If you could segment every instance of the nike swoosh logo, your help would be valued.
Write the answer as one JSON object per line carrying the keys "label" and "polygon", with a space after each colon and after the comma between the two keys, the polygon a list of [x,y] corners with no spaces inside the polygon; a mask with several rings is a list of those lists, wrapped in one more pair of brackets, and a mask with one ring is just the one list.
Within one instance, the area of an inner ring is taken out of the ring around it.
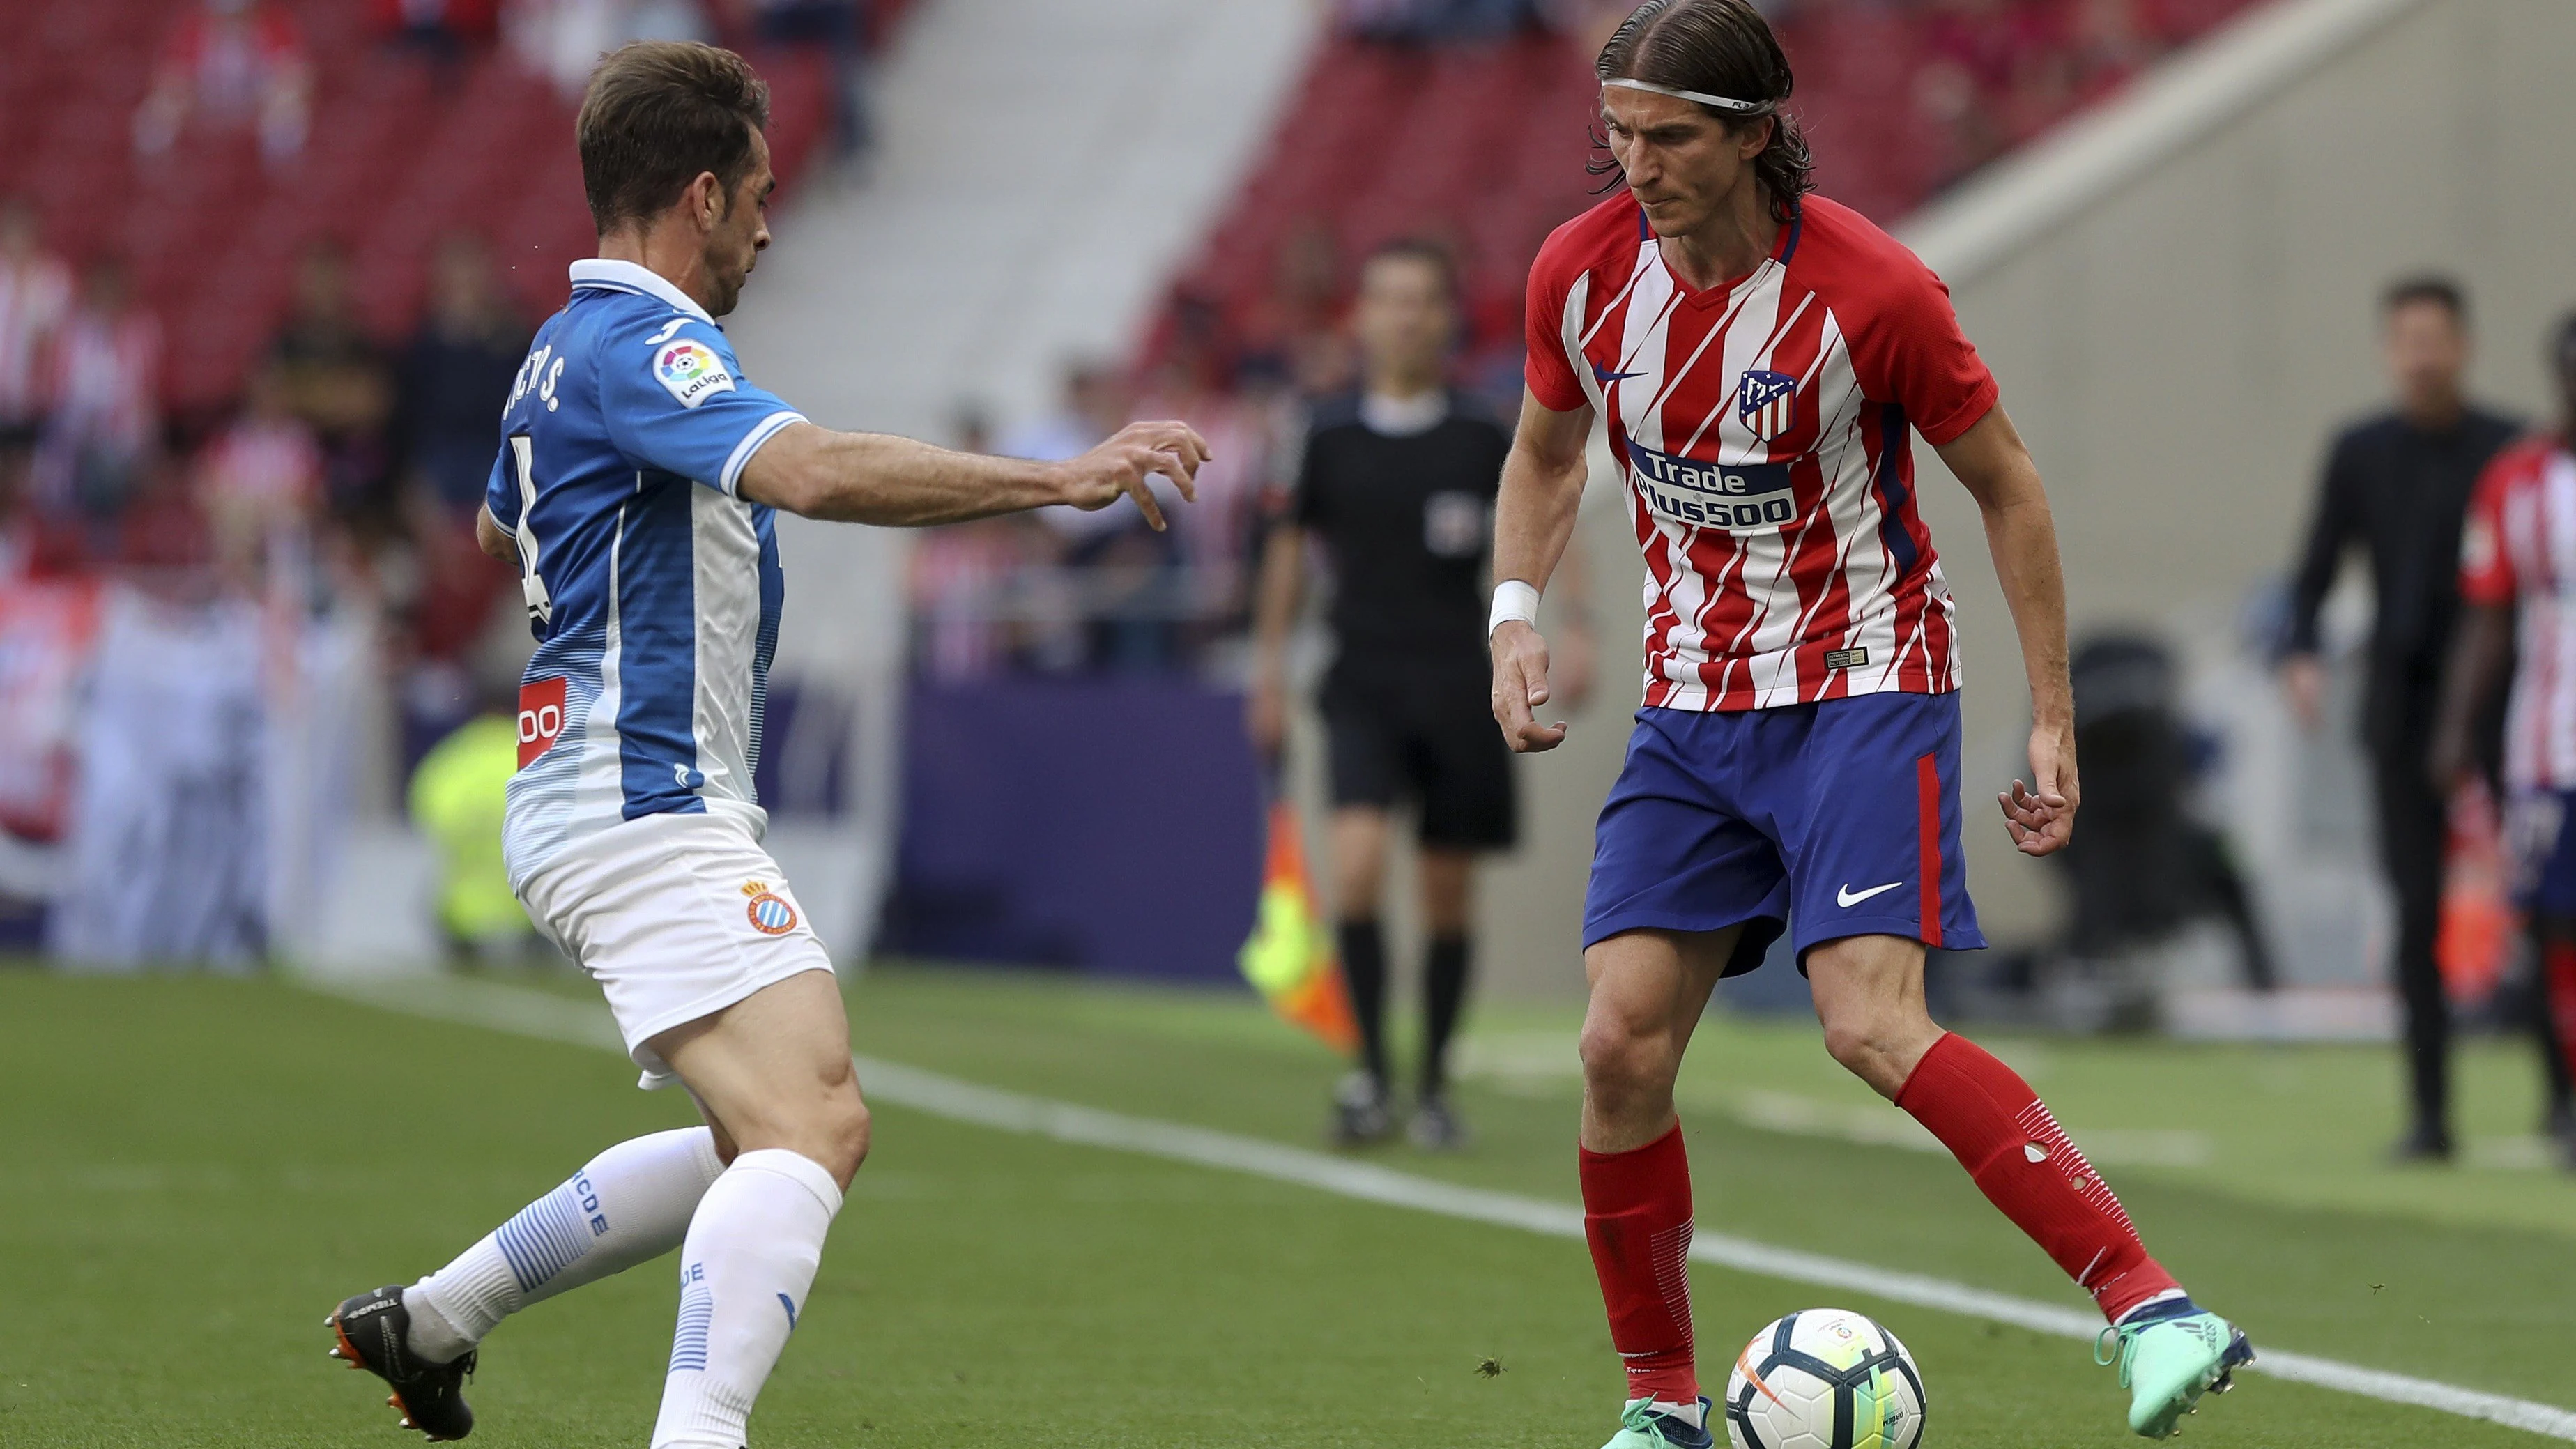
{"label": "nike swoosh logo", "polygon": [[1595,363],[1593,369],[1596,375],[1596,381],[1604,385],[1613,382],[1632,378],[1644,375],[1642,371],[1610,371]]}
{"label": "nike swoosh logo", "polygon": [[1882,894],[1899,888],[1904,882],[1894,881],[1855,893],[1845,886],[1838,889],[1837,902],[1840,907],[1847,909]]}

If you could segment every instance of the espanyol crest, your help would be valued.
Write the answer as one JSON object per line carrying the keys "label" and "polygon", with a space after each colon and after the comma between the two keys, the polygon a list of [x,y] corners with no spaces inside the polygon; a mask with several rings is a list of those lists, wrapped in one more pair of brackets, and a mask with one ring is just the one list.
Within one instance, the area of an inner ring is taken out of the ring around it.
{"label": "espanyol crest", "polygon": [[1796,379],[1782,373],[1764,370],[1749,370],[1742,375],[1737,398],[1738,417],[1756,439],[1768,443],[1786,434],[1793,426],[1796,402]]}

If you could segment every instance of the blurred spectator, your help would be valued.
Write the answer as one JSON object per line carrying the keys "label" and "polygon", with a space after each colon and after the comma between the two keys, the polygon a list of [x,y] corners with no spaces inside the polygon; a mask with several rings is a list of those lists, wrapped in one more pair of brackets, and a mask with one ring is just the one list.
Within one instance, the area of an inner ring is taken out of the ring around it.
{"label": "blurred spectator", "polygon": [[405,469],[449,513],[469,520],[481,501],[498,446],[498,418],[529,343],[529,335],[502,288],[485,245],[471,234],[455,233],[442,240],[433,263],[428,311],[401,358],[396,428]]}
{"label": "blurred spectator", "polygon": [[2519,420],[2469,403],[2462,391],[2471,345],[2465,294],[2448,278],[2428,276],[2399,281],[2382,298],[2383,356],[2395,396],[2394,406],[2350,425],[2332,443],[2295,580],[2281,681],[2295,714],[2312,729],[2322,717],[2326,677],[2321,655],[2320,612],[2348,554],[2358,546],[2368,553],[2375,598],[2360,726],[2374,768],[2382,865],[2399,908],[2394,972],[2405,1006],[2414,1123],[2395,1151],[2400,1160],[2448,1160],[2454,1148],[2449,1122],[2449,1008],[2436,954],[2447,840],[2447,803],[2433,783],[2428,762],[2442,677],[2459,611],[2458,564],[2464,522],[2476,477],[2521,428]]}
{"label": "blurred spectator", "polygon": [[864,46],[869,20],[867,0],[745,0],[753,37],[762,44],[814,49],[828,58],[836,80],[836,139],[844,157],[866,150],[870,134],[865,91]]}
{"label": "blurred spectator", "polygon": [[195,498],[211,529],[216,563],[228,580],[255,593],[268,547],[280,533],[300,529],[310,517],[320,494],[323,458],[311,430],[289,410],[282,370],[273,363],[252,376],[243,413],[210,443],[197,462]]}
{"label": "blurred spectator", "polygon": [[[1085,658],[1092,668],[1125,672],[1154,672],[1178,667],[1182,661],[1180,620],[1186,615],[1186,587],[1175,536],[1152,529],[1132,505],[1123,504],[1089,513],[1059,506],[1042,510],[1037,515],[1061,542],[1063,564],[1077,573],[1080,616],[1085,620]],[[1106,439],[1130,419],[1132,396],[1124,378],[1110,365],[1085,360],[1066,368],[1062,409],[1005,437],[1000,451],[1006,455],[1049,461],[1074,457]],[[1158,475],[1150,482],[1168,517],[1180,511],[1177,487]]]}
{"label": "blurred spectator", "polygon": [[577,99],[601,56],[632,40],[713,40],[714,33],[698,0],[513,0],[504,15],[503,29],[511,47],[529,67],[550,76],[567,99]]}
{"label": "blurred spectator", "polygon": [[467,46],[492,41],[498,30],[499,0],[373,0],[377,24],[391,39],[436,57],[451,58],[461,54]]}
{"label": "blurred spectator", "polygon": [[38,456],[36,495],[51,512],[76,515],[91,526],[94,541],[104,542],[116,517],[135,492],[154,457],[160,434],[159,402],[164,338],[158,320],[133,304],[130,274],[121,259],[109,254],[92,261],[83,276],[79,300],[61,330],[52,367],[56,400]]}
{"label": "blurred spectator", "polygon": [[308,249],[299,263],[291,313],[269,348],[268,362],[278,369],[287,409],[311,428],[322,449],[324,495],[333,512],[347,518],[386,512],[385,483],[390,473],[386,432],[392,405],[391,377],[382,353],[357,320],[347,255],[334,243],[321,242]]}
{"label": "blurred spectator", "polygon": [[1329,395],[1346,389],[1356,374],[1350,345],[1337,326],[1341,294],[1339,250],[1331,225],[1325,218],[1308,214],[1290,225],[1277,250],[1271,288],[1242,318],[1238,353],[1232,369],[1238,384],[1283,380],[1312,395]]}
{"label": "blurred spectator", "polygon": [[275,163],[300,152],[308,132],[311,71],[301,36],[284,8],[267,0],[204,0],[202,7],[191,12],[172,35],[159,60],[152,87],[134,117],[134,141],[138,152],[149,157],[168,151],[192,117],[217,127],[253,127],[265,157]]}
{"label": "blurred spectator", "polygon": [[1341,0],[1337,10],[1342,23],[1350,32],[1371,38],[1414,42],[1464,40],[1507,34],[1539,21],[1545,8],[1537,0]]}
{"label": "blurred spectator", "polygon": [[72,276],[67,266],[43,247],[33,204],[14,197],[0,200],[0,512],[10,511],[26,489],[26,469],[40,438],[52,387],[45,374],[54,355],[56,336],[68,316],[72,301]]}
{"label": "blurred spectator", "polygon": [[921,676],[946,683],[991,678],[1017,662],[1039,664],[1018,647],[1025,631],[1017,618],[1020,586],[1045,565],[1050,543],[1044,536],[1031,538],[1023,521],[1005,516],[929,530],[914,541],[909,558],[908,582],[916,637],[915,664]]}
{"label": "blurred spectator", "polygon": [[1233,397],[1211,386],[1187,356],[1175,354],[1156,370],[1135,410],[1138,416],[1188,419],[1208,442],[1211,454],[1196,476],[1196,501],[1168,516],[1184,572],[1186,629],[1193,647],[1242,628],[1249,620],[1251,600],[1247,558],[1261,524],[1260,511],[1276,465],[1271,444],[1276,406],[1256,391]]}
{"label": "blurred spectator", "polygon": [[2154,60],[2157,48],[2143,23],[2135,0],[2075,0],[2068,53],[2076,101],[2083,104],[2104,96]]}

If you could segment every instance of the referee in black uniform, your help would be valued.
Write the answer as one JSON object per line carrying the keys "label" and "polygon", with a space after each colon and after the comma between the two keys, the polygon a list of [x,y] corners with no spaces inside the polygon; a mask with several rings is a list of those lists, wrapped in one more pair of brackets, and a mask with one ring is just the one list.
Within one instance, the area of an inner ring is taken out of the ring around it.
{"label": "referee in black uniform", "polygon": [[2360,726],[2373,766],[2380,853],[2398,915],[2394,970],[2404,1008],[2413,1123],[2393,1154],[2402,1161],[2441,1161],[2454,1153],[2449,1121],[2449,1010],[2436,955],[2447,837],[2447,805],[2432,781],[2430,755],[2443,674],[2459,609],[2457,582],[2462,529],[2475,481],[2493,456],[2522,431],[2518,420],[2471,404],[2462,391],[2470,344],[2465,296],[2455,282],[2429,276],[2399,281],[2382,298],[2383,345],[2396,405],[2349,425],[2333,442],[2294,581],[2283,682],[2294,712],[2311,727],[2321,716],[2324,674],[2319,655],[2319,613],[2349,551],[2359,547],[2369,559],[2376,597]]}
{"label": "referee in black uniform", "polygon": [[[1275,756],[1288,718],[1285,648],[1300,603],[1311,535],[1324,543],[1336,585],[1328,617],[1338,650],[1319,700],[1328,731],[1333,812],[1329,859],[1339,955],[1363,1038],[1359,1066],[1336,1091],[1333,1137],[1346,1146],[1378,1140],[1393,1126],[1385,1034],[1386,958],[1379,917],[1389,811],[1402,799],[1418,806],[1420,893],[1428,942],[1413,1140],[1426,1150],[1458,1146],[1464,1133],[1445,1096],[1446,1051],[1466,997],[1471,967],[1471,887],[1476,853],[1511,846],[1517,830],[1510,751],[1491,723],[1486,632],[1491,514],[1511,434],[1443,382],[1457,318],[1454,277],[1444,252],[1410,241],[1380,248],[1364,262],[1353,320],[1364,374],[1360,395],[1320,405],[1309,429],[1294,492],[1264,551],[1256,601],[1256,665],[1247,711],[1254,745]],[[1560,698],[1574,703],[1580,678],[1570,679],[1559,647]]]}

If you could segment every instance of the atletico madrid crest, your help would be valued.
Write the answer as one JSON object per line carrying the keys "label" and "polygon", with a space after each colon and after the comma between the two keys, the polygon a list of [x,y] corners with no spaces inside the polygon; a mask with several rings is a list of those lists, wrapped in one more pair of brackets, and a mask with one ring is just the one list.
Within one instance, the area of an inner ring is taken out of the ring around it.
{"label": "atletico madrid crest", "polygon": [[1740,420],[1757,440],[1768,443],[1788,433],[1794,422],[1797,384],[1795,379],[1782,373],[1764,370],[1749,370],[1742,375],[1737,396],[1737,408]]}

